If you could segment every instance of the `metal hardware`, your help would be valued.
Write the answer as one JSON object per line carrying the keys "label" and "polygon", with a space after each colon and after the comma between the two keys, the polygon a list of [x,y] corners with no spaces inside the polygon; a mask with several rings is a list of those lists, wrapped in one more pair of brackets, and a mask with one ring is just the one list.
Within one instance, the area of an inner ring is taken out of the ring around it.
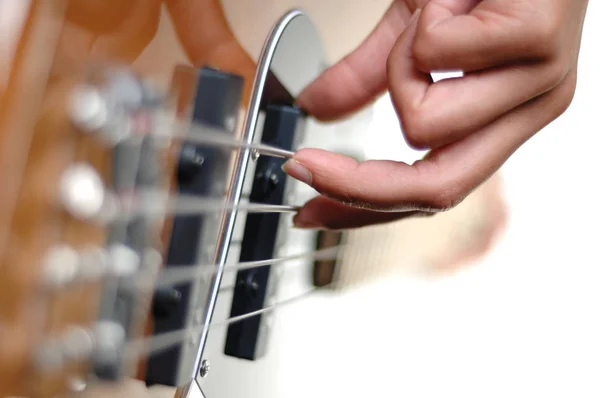
{"label": "metal hardware", "polygon": [[201,365],[199,374],[201,378],[205,378],[208,374],[210,370],[210,362],[206,359],[204,359]]}
{"label": "metal hardware", "polygon": [[59,184],[60,200],[63,205],[72,215],[81,219],[88,220],[98,216],[103,207],[105,196],[104,185],[101,178],[95,169],[86,163],[81,163],[70,166],[62,175]]}
{"label": "metal hardware", "polygon": [[[244,179],[250,160],[251,150],[247,149],[239,153],[235,164],[231,188],[227,197],[227,203],[232,205],[234,209],[225,216],[217,243],[217,249],[214,262],[217,266],[211,285],[211,291],[205,315],[204,326],[199,344],[193,373],[198,377],[200,372],[201,362],[208,336],[209,326],[214,312],[223,275],[226,260],[238,213],[235,209],[240,203],[244,186]],[[263,95],[269,75],[271,64],[277,48],[278,43],[290,22],[299,16],[304,15],[302,11],[294,10],[285,15],[275,26],[264,46],[258,64],[257,73],[253,87],[248,111],[242,132],[242,140],[249,144],[253,142],[257,127],[259,115],[263,101]]]}

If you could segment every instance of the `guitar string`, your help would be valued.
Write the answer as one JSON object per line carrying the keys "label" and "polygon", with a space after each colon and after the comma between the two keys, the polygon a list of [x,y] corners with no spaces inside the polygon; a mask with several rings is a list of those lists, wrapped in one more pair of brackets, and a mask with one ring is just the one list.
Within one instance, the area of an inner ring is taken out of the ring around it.
{"label": "guitar string", "polygon": [[[334,281],[324,287],[315,287],[300,294],[254,311],[244,314],[217,321],[213,321],[206,325],[200,325],[181,329],[153,336],[143,338],[127,343],[127,355],[133,356],[133,358],[145,355],[151,355],[178,345],[192,338],[207,329],[225,326],[246,320],[266,313],[273,312],[277,309],[294,304],[311,296],[320,291],[325,291],[335,288],[340,282]],[[339,254],[344,245],[340,245],[329,248],[318,250],[301,255],[277,258],[278,264],[282,264],[291,259],[296,259],[316,257],[315,253],[322,255],[322,260],[330,260],[339,258]],[[251,267],[251,263],[239,263],[239,269],[243,269],[247,266]],[[235,285],[222,287],[219,291],[225,289],[226,291],[235,289]],[[262,266],[266,266],[269,260],[265,260]],[[234,267],[228,268],[233,271]]]}
{"label": "guitar string", "polygon": [[285,205],[277,205],[245,202],[236,205],[228,203],[224,200],[210,197],[196,197],[188,195],[171,195],[167,192],[141,191],[121,196],[109,194],[104,208],[99,216],[102,220],[128,219],[139,216],[162,217],[166,215],[204,215],[217,214],[224,211],[231,211],[235,210],[248,213],[293,213],[299,210],[301,206]]}
{"label": "guitar string", "polygon": [[[230,211],[239,210],[252,213],[271,212],[294,212],[298,210],[299,206],[279,205],[271,205],[255,203],[247,203],[235,205],[225,204],[225,200],[210,198],[203,198],[180,195],[171,196],[167,193],[153,193],[145,192],[139,199],[128,195],[127,199],[130,203],[119,213],[115,213],[114,201],[120,202],[118,195],[112,194],[107,195],[113,199],[112,208],[108,208],[110,217],[127,217],[142,212],[146,214],[162,216],[166,214],[193,215],[214,213],[225,210]],[[230,136],[225,129],[214,127],[198,122],[186,122],[161,115],[158,118],[158,128],[154,129],[152,134],[153,138],[175,139],[215,147],[223,147],[233,151],[240,150],[252,150],[258,155],[287,159],[291,158],[295,153],[275,146],[259,143],[248,143]],[[131,208],[134,202],[139,208]]]}
{"label": "guitar string", "polygon": [[217,128],[198,122],[185,122],[176,119],[162,118],[158,118],[166,125],[160,125],[153,134],[158,137],[169,139],[177,139],[197,144],[205,145],[213,147],[224,147],[233,150],[252,150],[262,155],[286,159],[292,158],[295,153],[275,146],[259,143],[248,143],[244,141],[238,140],[230,135],[228,130],[221,128]]}
{"label": "guitar string", "polygon": [[[147,356],[155,354],[181,344],[206,330],[216,327],[222,327],[249,319],[266,313],[273,312],[277,309],[297,303],[321,291],[326,291],[326,288],[312,288],[296,296],[282,300],[276,303],[245,314],[228,318],[224,320],[210,322],[208,325],[199,325],[165,333],[128,342],[126,345],[126,356],[131,360],[143,356]],[[335,287],[338,283],[334,282],[326,286],[330,289]]]}
{"label": "guitar string", "polygon": [[[339,245],[333,247],[297,254],[264,260],[241,262],[224,266],[224,272],[228,272],[241,271],[254,268],[259,268],[269,266],[280,266],[292,261],[310,259],[325,261],[337,258],[344,247],[343,245]],[[159,273],[158,279],[155,284],[155,289],[158,289],[182,283],[194,281],[203,278],[209,278],[213,276],[217,264],[196,264],[191,266],[180,265],[174,266],[165,266]]]}
{"label": "guitar string", "polygon": [[[145,215],[152,214],[163,216],[167,214],[208,214],[225,211],[240,210],[248,212],[263,213],[275,212],[280,213],[296,212],[298,207],[286,205],[269,205],[257,203],[246,203],[233,206],[224,204],[223,201],[207,198],[199,198],[180,196],[168,201],[166,206],[156,206],[156,201],[142,201],[147,206],[140,206],[138,211]],[[223,326],[242,321],[272,311],[283,306],[289,305],[305,298],[322,289],[314,288],[300,295],[243,315],[232,317],[225,320],[213,322],[205,325],[182,329],[128,343],[127,350],[129,354],[139,355],[145,353],[150,354],[179,344],[189,338],[191,333],[198,334],[209,328],[217,326]],[[171,133],[164,136],[171,139],[176,138],[187,141],[210,146],[225,147],[235,150],[251,150],[258,154],[287,159],[291,158],[295,153],[272,146],[261,144],[248,143],[224,137],[220,129],[212,129],[207,126],[192,125],[184,123],[176,123],[176,128],[188,130],[187,134],[175,133],[170,129]],[[332,252],[339,253],[333,248],[304,254],[254,262],[241,263],[233,266],[225,267],[226,271],[230,271],[266,266],[270,264],[278,265],[296,259],[322,256],[323,259],[335,258]],[[196,269],[186,275],[171,273],[166,276],[172,282],[164,281],[162,283],[174,283],[179,280],[196,280],[199,276]],[[131,208],[125,208],[125,212],[119,216],[135,213]],[[214,270],[210,269],[210,275],[214,275]]]}
{"label": "guitar string", "polygon": [[[204,197],[195,197],[183,195],[172,196],[168,199],[168,193],[158,193],[144,192],[136,202],[137,206],[131,206],[132,196],[128,195],[129,206],[125,206],[117,217],[126,217],[136,214],[165,216],[165,214],[188,215],[209,214],[236,210],[248,213],[292,213],[298,211],[299,206],[281,205],[273,205],[257,203],[244,203],[236,205],[226,204],[224,200]],[[168,138],[177,138],[195,143],[238,150],[250,149],[262,155],[283,158],[290,158],[294,153],[277,147],[263,144],[248,143],[233,139],[227,135],[223,134],[224,130],[196,122],[189,123],[178,120],[170,120],[171,128],[158,128],[153,131],[170,132],[161,136]],[[198,268],[215,267],[214,264],[194,265],[194,270],[184,269],[168,269],[161,272],[162,276],[156,284],[157,288],[185,282],[198,278],[215,274],[212,269],[203,269],[199,275]],[[331,248],[282,258],[236,264],[226,267],[226,272],[270,265],[277,265],[283,262],[304,258],[327,259],[338,253],[340,248],[333,248],[333,253]],[[161,133],[153,136],[160,137]]]}
{"label": "guitar string", "polygon": [[[208,328],[219,326],[224,326],[241,321],[273,311],[278,308],[295,303],[323,289],[319,288],[314,288],[302,294],[242,315],[236,316],[220,321],[213,321],[208,324],[183,329],[141,339],[135,342],[130,342],[127,347],[127,355],[149,355],[177,345],[190,338],[190,334],[198,335]],[[188,134],[180,133],[173,133],[173,129],[166,129],[161,131],[172,131],[166,138],[177,138],[190,142],[219,147],[227,147],[233,150],[252,150],[257,154],[288,159],[292,157],[295,153],[269,145],[249,143],[235,140],[223,135],[222,130],[212,129],[208,126],[192,125],[185,123],[177,123],[176,128],[187,130]],[[171,203],[170,213],[183,214],[206,214],[236,210],[259,213],[278,212],[284,213],[297,211],[299,207],[284,205],[269,205],[257,203],[246,203],[233,206],[225,204],[220,200],[179,196],[176,201]],[[337,258],[342,247],[340,246],[284,257],[265,260],[226,265],[223,271],[230,272],[273,265],[281,265],[294,260],[310,258],[328,260]],[[183,269],[162,270],[157,287],[195,280],[204,276],[213,276],[215,264],[209,264],[210,269],[200,270],[204,265],[195,266],[193,270]],[[145,208],[145,212],[155,212],[160,216],[170,212],[161,207],[151,207],[156,201],[145,201],[151,205]],[[221,292],[224,288],[235,289],[235,285],[219,288]]]}

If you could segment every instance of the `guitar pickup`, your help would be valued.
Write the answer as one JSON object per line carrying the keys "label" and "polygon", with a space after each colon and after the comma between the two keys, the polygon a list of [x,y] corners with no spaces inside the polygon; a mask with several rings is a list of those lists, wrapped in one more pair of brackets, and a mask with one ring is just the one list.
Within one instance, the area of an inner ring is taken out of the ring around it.
{"label": "guitar pickup", "polygon": [[[247,215],[244,230],[239,262],[247,262],[273,259],[277,250],[281,213],[253,213]],[[271,266],[265,266],[238,271],[236,276],[230,316],[235,317],[263,309],[270,293],[275,291],[274,281],[270,280]],[[261,142],[291,151],[304,125],[304,114],[300,109],[290,105],[270,104],[266,106]],[[264,355],[268,333],[267,326],[261,314],[232,324],[228,327],[224,352],[228,356],[249,360],[256,360]],[[288,178],[281,168],[285,160],[261,155],[257,160],[249,202],[272,205],[283,205],[286,194],[286,182]]]}
{"label": "guitar pickup", "polygon": [[[233,138],[242,96],[243,78],[206,67],[199,69],[180,65],[175,71],[172,82],[172,90],[176,97],[179,117],[214,128]],[[228,148],[216,148],[184,142],[179,151],[179,159],[176,180],[176,193],[190,197],[224,197],[233,151]],[[200,325],[210,291],[210,285],[202,280],[196,280],[163,289],[155,294],[153,304],[153,334],[158,335]],[[211,251],[216,236],[221,214],[208,215],[183,215],[174,217],[171,224],[170,241],[166,262],[167,266],[192,267],[199,263],[210,264],[215,254]],[[148,360],[146,372],[146,383],[173,386],[181,385],[193,377],[193,368],[198,342],[193,339],[153,355]]]}

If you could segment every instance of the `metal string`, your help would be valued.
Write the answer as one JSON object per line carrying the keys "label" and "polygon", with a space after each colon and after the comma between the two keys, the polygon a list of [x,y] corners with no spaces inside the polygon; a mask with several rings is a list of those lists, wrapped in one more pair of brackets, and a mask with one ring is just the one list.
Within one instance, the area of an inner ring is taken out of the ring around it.
{"label": "metal string", "polygon": [[[150,215],[163,216],[167,214],[185,215],[218,213],[224,211],[244,211],[250,213],[295,213],[299,208],[295,206],[252,203],[230,204],[223,200],[211,198],[194,197],[157,192],[136,192],[132,195],[122,195],[108,193],[109,221],[119,218],[140,215]],[[256,155],[262,155],[288,159],[294,156],[294,152],[267,145],[243,142],[224,135],[222,129],[217,129],[206,125],[185,123],[175,120],[173,128],[155,128],[151,134],[157,138],[178,139],[208,146],[229,148],[233,150],[250,150]],[[135,357],[155,353],[177,345],[192,337],[199,334],[212,327],[224,326],[251,318],[297,302],[313,294],[322,288],[314,288],[302,294],[265,307],[255,311],[223,320],[170,332],[129,342],[126,346],[126,355]],[[341,247],[335,247],[302,254],[265,260],[234,264],[224,268],[225,273],[270,265],[280,265],[290,261],[307,258],[329,259],[337,256]],[[155,288],[193,280],[203,276],[212,276],[215,271],[215,264],[197,265],[192,269],[170,269],[163,271]],[[234,289],[235,285],[226,288]]]}
{"label": "metal string", "polygon": [[244,141],[233,138],[227,134],[223,134],[224,129],[220,128],[216,128],[202,123],[194,122],[185,122],[165,116],[162,122],[166,124],[163,128],[158,128],[153,134],[170,139],[178,139],[198,144],[216,147],[223,147],[235,150],[251,150],[258,154],[286,159],[294,157],[294,152],[286,150],[273,146],[260,143],[248,143]]}
{"label": "metal string", "polygon": [[[191,266],[166,266],[160,273],[158,280],[155,285],[155,289],[157,289],[182,283],[196,280],[200,278],[207,278],[213,276],[216,264],[199,264]],[[306,259],[327,260],[336,259],[344,246],[340,245],[334,247],[298,254],[283,257],[264,260],[246,262],[242,262],[225,266],[224,272],[232,272],[255,268],[264,267],[272,265],[282,265],[291,261]]]}
{"label": "metal string", "polygon": [[[230,204],[218,199],[192,197],[179,195],[168,200],[156,200],[162,195],[147,196],[133,208],[125,209],[125,215],[137,212],[160,215],[169,214],[208,214],[226,211],[240,210],[250,213],[289,213],[298,211],[299,207],[286,205],[272,205],[256,203]],[[127,355],[134,356],[147,355],[161,351],[177,345],[190,338],[212,327],[224,326],[273,311],[277,308],[292,304],[313,294],[321,288],[314,288],[302,294],[252,312],[220,321],[214,321],[208,324],[178,330],[130,342],[127,346]],[[295,153],[272,146],[239,141],[222,134],[222,130],[196,123],[192,124],[174,121],[174,128],[156,129],[167,133],[164,138],[175,138],[207,146],[226,147],[235,150],[252,150],[255,154],[288,159]],[[306,253],[271,259],[233,264],[224,268],[224,272],[231,272],[271,265],[282,265],[289,261],[309,258],[320,259],[332,259],[337,257],[342,245]],[[155,289],[204,277],[211,277],[214,273],[215,264],[193,265],[193,269],[183,266],[174,269],[170,267],[161,272],[159,279],[155,285]],[[236,286],[228,286],[230,290]]]}
{"label": "metal string", "polygon": [[170,195],[166,192],[140,192],[124,196],[110,195],[103,217],[110,219],[135,217],[140,215],[162,217],[166,215],[195,215],[219,213],[226,211],[237,210],[250,213],[290,213],[297,212],[300,208],[299,206],[285,205],[275,205],[256,203],[244,203],[236,205],[225,203],[225,200],[206,197],[197,197],[186,195]]}
{"label": "metal string", "polygon": [[[323,291],[323,288],[313,288],[301,294],[278,302],[274,304],[252,312],[219,321],[214,321],[205,326],[201,325],[165,333],[158,335],[141,339],[127,343],[126,350],[127,358],[134,359],[141,356],[146,356],[154,354],[178,345],[198,334],[210,328],[230,325],[259,315],[271,312],[282,307],[291,305],[311,296],[319,291]],[[334,283],[328,286],[334,286]]]}
{"label": "metal string", "polygon": [[[225,203],[223,199],[193,197],[184,195],[177,195],[171,196],[167,193],[155,192],[137,192],[126,196],[121,196],[117,193],[108,193],[109,202],[102,217],[111,219],[139,215],[151,215],[162,216],[166,214],[183,215],[194,215],[215,213],[238,210],[253,213],[284,213],[297,211],[300,207],[281,205],[271,205],[252,203],[234,205]],[[257,155],[261,155],[288,159],[293,157],[294,153],[274,146],[258,143],[249,143],[233,138],[227,134],[223,134],[224,130],[201,123],[195,122],[190,123],[171,118],[162,114],[158,121],[161,126],[153,130],[152,135],[157,138],[176,139],[214,147],[224,147],[233,150],[251,150]]]}
{"label": "metal string", "polygon": [[[178,345],[190,339],[202,332],[211,328],[224,326],[243,321],[250,318],[274,311],[279,308],[291,305],[313,295],[318,292],[333,288],[339,283],[335,281],[324,287],[312,288],[301,294],[278,302],[274,304],[266,306],[261,309],[237,316],[231,317],[224,320],[214,321],[207,325],[201,325],[190,327],[140,339],[127,343],[126,350],[126,355],[131,359],[154,354]],[[301,255],[285,257],[274,260],[283,263],[291,259],[323,256],[324,259],[335,258],[343,246],[340,246],[319,250]],[[241,263],[236,267],[231,267],[230,270],[240,270],[247,266],[250,268],[252,263]],[[236,286],[228,286],[224,289],[234,289]],[[265,263],[269,262],[273,260],[265,260]]]}

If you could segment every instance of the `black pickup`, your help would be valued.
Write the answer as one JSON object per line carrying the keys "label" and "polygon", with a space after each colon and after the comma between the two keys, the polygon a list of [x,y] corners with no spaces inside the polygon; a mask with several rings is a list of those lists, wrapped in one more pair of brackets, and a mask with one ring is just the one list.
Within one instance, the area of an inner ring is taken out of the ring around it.
{"label": "black pickup", "polygon": [[[279,223],[281,215],[277,213],[255,213],[247,215],[239,262],[266,260],[274,257]],[[297,107],[290,105],[266,104],[262,143],[271,145],[288,150],[292,150],[297,135],[304,119],[304,113]],[[235,317],[262,309],[265,305],[271,268],[267,266],[238,271],[236,281],[230,316]],[[285,160],[265,156],[258,158],[249,202],[273,205],[283,205],[287,178],[281,167]],[[228,328],[225,349],[225,355],[248,360],[255,360],[263,355],[261,340],[266,337],[261,335],[261,326],[262,316],[258,315],[232,324]]]}
{"label": "black pickup", "polygon": [[[176,95],[184,102],[179,104],[184,110],[191,105],[192,111],[192,120],[221,130],[225,134],[235,134],[231,129],[231,119],[235,120],[241,101],[243,82],[241,77],[208,68],[197,69],[185,66],[176,68],[172,85]],[[181,148],[177,177],[178,193],[188,196],[223,196],[223,184],[219,185],[219,181],[225,178],[233,152],[228,149],[219,149],[185,142]],[[190,317],[191,306],[203,304],[194,301],[192,294],[193,283],[189,282],[158,291],[155,295],[153,305],[154,335],[184,329]],[[192,266],[198,262],[200,243],[203,233],[212,233],[217,231],[206,231],[206,220],[204,215],[188,215],[174,217],[166,262],[167,266]],[[146,383],[177,386],[181,377],[190,379],[191,375],[181,375],[181,366],[184,347],[180,345],[151,356],[147,365]]]}

